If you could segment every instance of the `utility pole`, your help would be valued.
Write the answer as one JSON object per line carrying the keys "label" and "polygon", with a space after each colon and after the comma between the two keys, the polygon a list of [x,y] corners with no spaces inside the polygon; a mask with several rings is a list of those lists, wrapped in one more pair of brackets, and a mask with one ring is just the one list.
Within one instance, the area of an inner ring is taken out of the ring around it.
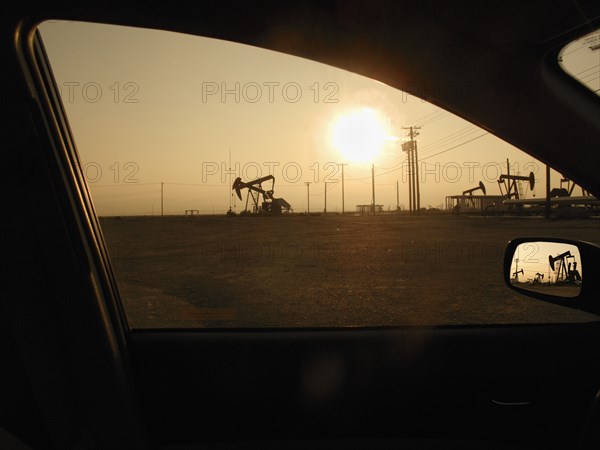
{"label": "utility pole", "polygon": [[324,185],[325,185],[324,196],[324,213],[326,216],[327,212],[327,183],[325,180]]}
{"label": "utility pole", "polygon": [[307,214],[310,214],[310,186],[311,182],[305,182],[305,183],[307,187]]}
{"label": "utility pole", "polygon": [[344,166],[349,164],[345,163],[341,163],[338,165],[341,165],[342,169],[342,215],[344,215],[345,209],[344,189]]}
{"label": "utility pole", "polygon": [[161,182],[161,217],[164,216],[164,210],[163,205],[164,207],[164,184],[165,183]]}
{"label": "utility pole", "polygon": [[410,144],[408,142],[403,145],[403,150],[407,152],[407,156],[409,167],[408,174],[409,172],[409,201],[411,213],[419,213],[420,209],[420,194],[419,177],[418,162],[417,145],[415,138],[420,134],[417,130],[422,128],[419,126],[403,127],[403,128],[409,130]]}
{"label": "utility pole", "polygon": [[[421,213],[420,212],[420,190],[419,167],[418,156],[417,145],[417,141],[413,140],[413,146],[415,165],[415,174],[416,188],[417,210],[417,214]],[[412,126],[411,128],[411,134],[412,132]]]}
{"label": "utility pole", "polygon": [[375,214],[375,189],[374,170],[374,164],[372,164],[372,210],[374,216]]}
{"label": "utility pole", "polygon": [[410,149],[410,145],[413,143],[409,143],[408,150],[407,149],[408,168],[408,172],[409,202],[409,213],[412,214],[414,209],[413,206],[413,193],[412,195],[413,190],[412,187],[413,175],[412,168],[413,170],[412,159],[412,153]]}
{"label": "utility pole", "polygon": [[[229,148],[229,166],[228,170],[229,178],[229,186],[233,185],[232,179],[231,168],[231,148]],[[229,204],[230,202],[229,211],[230,213],[233,212],[233,208],[234,198],[233,189],[230,189],[229,198]]]}
{"label": "utility pole", "polygon": [[396,207],[397,214],[400,210],[399,205],[399,183],[397,180],[396,184],[397,208]]}
{"label": "utility pole", "polygon": [[548,219],[550,218],[551,205],[550,200],[551,181],[550,180],[550,166],[546,164],[546,191],[545,212],[545,218]]}

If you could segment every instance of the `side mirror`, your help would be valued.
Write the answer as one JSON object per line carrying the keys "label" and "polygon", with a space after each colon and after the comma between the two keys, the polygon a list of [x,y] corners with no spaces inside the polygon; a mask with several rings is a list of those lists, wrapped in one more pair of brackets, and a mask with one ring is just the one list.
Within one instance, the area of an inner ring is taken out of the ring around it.
{"label": "side mirror", "polygon": [[600,273],[598,269],[600,265],[600,247],[592,243],[556,238],[521,238],[510,241],[505,252],[504,265],[504,278],[507,285],[512,289],[522,294],[545,301],[593,313],[600,314]]}

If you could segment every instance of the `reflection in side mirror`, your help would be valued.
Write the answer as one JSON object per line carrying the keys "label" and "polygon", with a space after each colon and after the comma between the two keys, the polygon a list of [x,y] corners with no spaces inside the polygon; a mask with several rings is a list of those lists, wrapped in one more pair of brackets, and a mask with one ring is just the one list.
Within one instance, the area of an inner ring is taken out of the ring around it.
{"label": "reflection in side mirror", "polygon": [[517,245],[512,256],[510,268],[510,282],[512,287],[543,294],[561,297],[578,297],[581,291],[583,275],[579,250],[576,245],[565,243],[541,241],[531,241]]}

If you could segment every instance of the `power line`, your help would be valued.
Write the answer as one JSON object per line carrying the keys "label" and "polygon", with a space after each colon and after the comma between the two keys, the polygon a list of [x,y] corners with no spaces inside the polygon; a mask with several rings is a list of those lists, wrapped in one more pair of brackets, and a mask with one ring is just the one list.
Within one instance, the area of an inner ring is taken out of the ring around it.
{"label": "power line", "polygon": [[586,72],[594,69],[598,70],[598,66],[592,66],[588,68],[575,74],[572,75],[576,77]]}
{"label": "power line", "polygon": [[[488,132],[484,132],[484,133],[471,139],[437,153],[420,158],[421,161],[428,159],[433,157],[447,152],[460,147],[478,139],[488,134]],[[384,172],[377,174],[377,176],[383,176],[394,172],[399,170],[403,168],[404,161],[394,168]],[[369,176],[358,179],[353,179],[356,181],[364,180],[370,178]]]}
{"label": "power line", "polygon": [[[422,156],[434,151],[438,148],[449,144],[454,141],[457,141],[464,138],[473,133],[480,131],[480,128],[474,125],[470,125],[455,132],[449,134],[442,138],[436,140],[425,145],[420,148]],[[398,167],[394,164],[392,167],[382,168],[380,169],[387,170],[391,170]],[[404,158],[402,155],[394,159],[399,159]]]}
{"label": "power line", "polygon": [[461,139],[468,135],[481,130],[479,128],[473,125],[474,126],[468,126],[462,129],[427,144],[421,147],[421,150],[430,150],[436,147],[446,145],[450,142]]}
{"label": "power line", "polygon": [[438,155],[442,154],[466,144],[476,140],[480,138],[489,134],[490,133],[486,132],[474,138],[462,143],[434,154],[421,159],[421,160],[425,160]]}
{"label": "power line", "polygon": [[431,118],[427,120],[420,122],[420,126],[428,125],[442,119],[446,118],[450,113],[445,111],[440,116]]}
{"label": "power line", "polygon": [[[422,126],[424,122],[432,122],[440,119],[451,113],[438,107],[437,110],[436,110],[421,117],[415,120],[413,120],[414,123],[418,123]],[[436,117],[435,116],[436,114],[440,114],[440,116]],[[431,117],[428,116],[433,116]]]}

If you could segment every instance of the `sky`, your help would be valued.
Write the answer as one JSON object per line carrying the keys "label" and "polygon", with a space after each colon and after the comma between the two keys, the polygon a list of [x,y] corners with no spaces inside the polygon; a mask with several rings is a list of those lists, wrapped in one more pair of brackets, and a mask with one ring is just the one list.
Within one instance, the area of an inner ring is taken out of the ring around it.
{"label": "sky", "polygon": [[[164,214],[182,214],[190,208],[205,214],[223,214],[231,206],[239,213],[245,205],[232,196],[231,185],[238,175],[245,181],[270,174],[275,177],[275,196],[285,198],[296,212],[323,211],[327,188],[327,211],[342,211],[341,169],[344,164],[345,211],[354,211],[357,204],[371,204],[371,168],[374,164],[376,203],[387,209],[396,209],[397,186],[401,208],[408,208],[408,177],[402,143],[407,140],[408,127],[419,126],[417,140],[420,164],[422,207],[442,207],[446,196],[459,194],[483,181],[489,195],[500,194],[496,179],[506,171],[506,159],[510,160],[512,174],[535,172],[537,186],[531,192],[524,183],[524,197],[544,197],[545,165],[481,129],[437,107],[377,81],[313,61],[245,45],[170,32],[87,23],[48,21],[39,26],[75,139],[84,172],[98,215],[158,215],[161,211],[161,189]],[[589,63],[589,42],[577,41],[565,49],[563,64],[568,64],[574,74],[582,72],[589,83],[597,83],[598,65]],[[558,187],[560,175],[553,172],[553,187]]]}

